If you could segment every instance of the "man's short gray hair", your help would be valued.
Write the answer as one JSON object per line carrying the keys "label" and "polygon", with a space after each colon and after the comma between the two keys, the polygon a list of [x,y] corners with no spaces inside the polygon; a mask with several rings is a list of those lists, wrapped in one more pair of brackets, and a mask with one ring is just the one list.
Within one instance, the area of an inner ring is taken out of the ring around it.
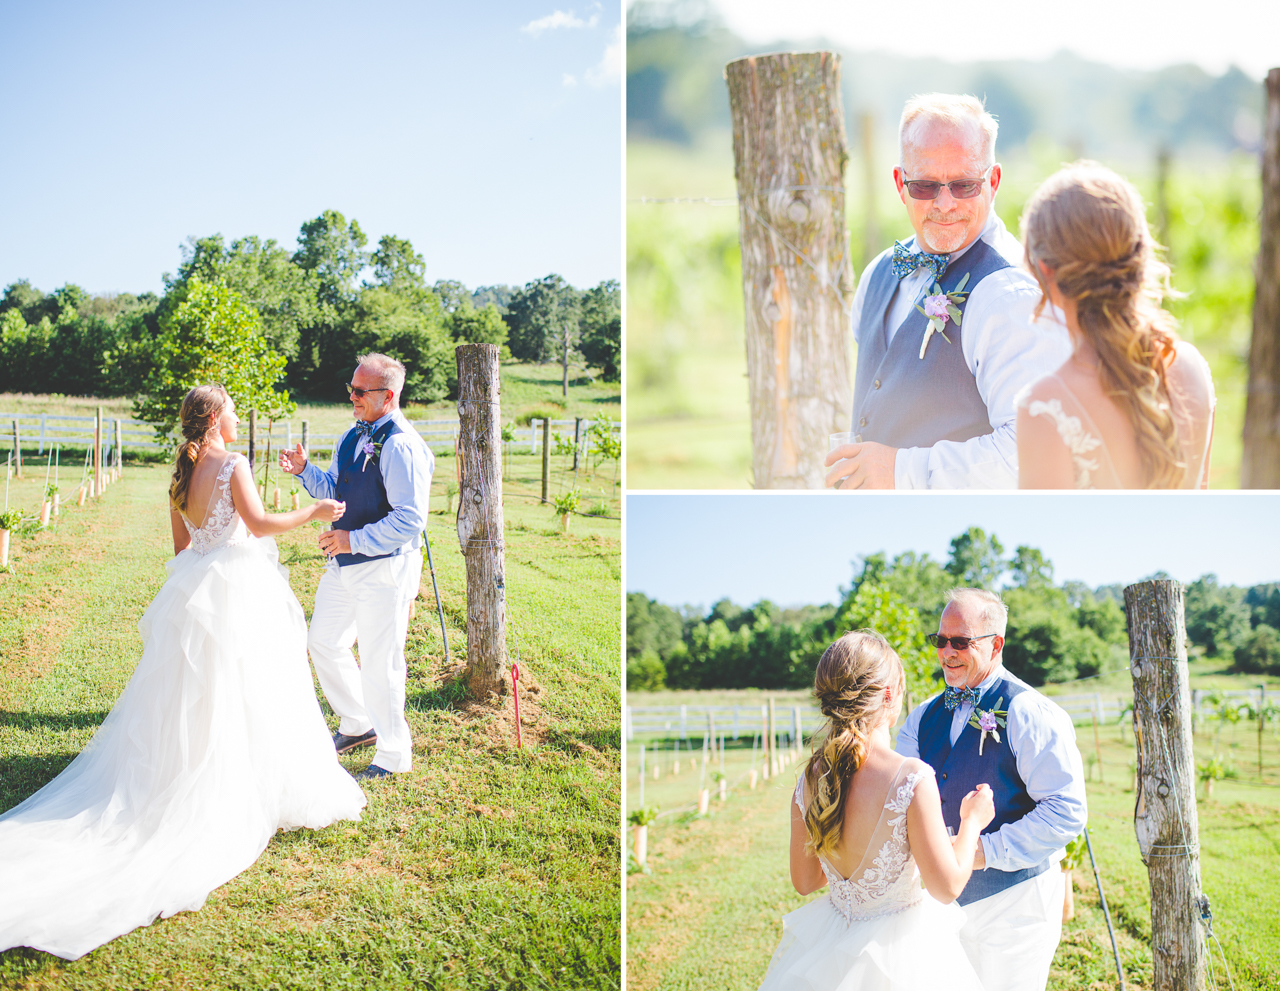
{"label": "man's short gray hair", "polygon": [[948,591],[948,604],[956,602],[963,604],[980,604],[982,608],[981,618],[986,627],[983,633],[995,633],[1004,638],[1007,628],[1008,609],[998,593],[984,589],[960,587]]}
{"label": "man's short gray hair", "polygon": [[398,405],[402,393],[406,372],[404,364],[395,358],[379,353],[370,353],[359,356],[358,361],[358,367],[364,367],[379,378],[379,387],[392,390]]}
{"label": "man's short gray hair", "polygon": [[974,149],[977,162],[985,168],[994,164],[998,124],[994,116],[985,110],[984,103],[969,95],[931,93],[912,97],[905,106],[900,120],[899,135],[900,163],[904,165],[907,147],[913,144],[913,138],[918,128],[928,123],[942,123],[957,129],[970,124],[977,124],[981,135],[981,145]]}

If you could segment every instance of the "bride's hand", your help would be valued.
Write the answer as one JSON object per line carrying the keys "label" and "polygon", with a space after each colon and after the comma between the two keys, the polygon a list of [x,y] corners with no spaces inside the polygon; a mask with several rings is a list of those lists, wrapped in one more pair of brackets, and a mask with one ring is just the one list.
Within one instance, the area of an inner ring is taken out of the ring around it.
{"label": "bride's hand", "polygon": [[973,819],[979,829],[985,828],[994,818],[994,797],[993,792],[989,784],[983,783],[978,785],[976,789],[968,793],[961,802],[960,815],[961,820]]}
{"label": "bride's hand", "polygon": [[329,522],[333,522],[344,516],[346,503],[331,499],[321,499],[316,502],[313,508],[313,519]]}

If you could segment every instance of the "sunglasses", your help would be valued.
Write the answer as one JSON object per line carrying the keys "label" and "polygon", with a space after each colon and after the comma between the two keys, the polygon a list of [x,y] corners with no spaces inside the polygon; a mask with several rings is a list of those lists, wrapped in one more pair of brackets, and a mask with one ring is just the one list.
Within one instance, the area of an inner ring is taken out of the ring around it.
{"label": "sunglasses", "polygon": [[351,383],[346,383],[346,388],[350,396],[357,398],[362,398],[368,393],[382,391],[390,391],[389,389],[383,388],[366,389],[355,387]]}
{"label": "sunglasses", "polygon": [[903,180],[911,198],[919,200],[931,200],[936,198],[945,184],[955,199],[966,199],[979,196],[986,182],[986,176],[991,171],[990,167],[981,177],[974,179],[960,179],[945,183],[929,180]]}
{"label": "sunglasses", "polygon": [[998,634],[990,634],[972,638],[961,636],[949,637],[938,634],[930,634],[925,637],[936,649],[944,649],[949,643],[957,650],[965,650],[975,641],[996,636]]}

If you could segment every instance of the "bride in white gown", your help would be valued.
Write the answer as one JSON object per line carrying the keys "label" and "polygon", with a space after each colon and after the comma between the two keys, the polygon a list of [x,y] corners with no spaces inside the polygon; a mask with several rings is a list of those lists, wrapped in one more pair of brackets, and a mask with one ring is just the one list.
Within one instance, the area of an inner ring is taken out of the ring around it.
{"label": "bride in white gown", "polygon": [[207,894],[253,864],[278,829],[321,828],[339,819],[358,819],[366,797],[338,760],[316,698],[306,650],[304,614],[279,565],[273,536],[313,519],[331,521],[341,516],[343,505],[326,499],[306,509],[266,515],[243,457],[225,448],[237,436],[234,404],[220,386],[203,386],[190,392],[183,403],[183,433],[171,498],[175,551],[166,583],[140,620],[144,651],[127,686],[92,740],[60,775],[0,818],[0,950],[26,945],[71,960],[153,919],[203,907]]}
{"label": "bride in white gown", "polygon": [[1174,318],[1158,304],[1167,287],[1169,267],[1155,256],[1157,246],[1149,231],[1142,196],[1129,181],[1095,162],[1079,161],[1052,175],[1030,198],[1021,217],[1026,263],[1040,283],[1045,298],[1062,311],[1073,345],[1072,357],[1052,374],[1029,385],[1016,399],[1020,488],[1201,488],[1207,485],[1215,400],[1209,365],[1192,344],[1177,337]]}
{"label": "bride in white gown", "polygon": [[803,895],[829,885],[829,893],[784,916],[782,936],[760,991],[921,991],[944,987],[951,991],[983,991],[957,936],[966,916],[953,902],[969,879],[980,831],[994,819],[993,795],[985,783],[966,796],[961,805],[961,826],[954,840],[948,838],[932,767],[917,759],[900,757],[891,750],[889,730],[900,713],[905,678],[899,657],[880,635],[866,630],[846,634],[828,647],[817,666],[814,692],[832,726],[806,767],[792,800],[790,866],[793,885]]}

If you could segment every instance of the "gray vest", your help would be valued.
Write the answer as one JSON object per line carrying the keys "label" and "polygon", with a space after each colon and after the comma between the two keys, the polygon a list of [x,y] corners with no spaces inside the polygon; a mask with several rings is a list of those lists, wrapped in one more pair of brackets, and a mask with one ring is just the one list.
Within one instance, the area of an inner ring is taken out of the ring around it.
{"label": "gray vest", "polygon": [[[992,432],[988,411],[978,391],[975,378],[966,365],[961,346],[963,328],[948,320],[944,330],[949,342],[934,333],[922,360],[918,354],[929,320],[914,307],[889,343],[885,329],[886,312],[899,282],[892,273],[892,255],[887,253],[865,277],[869,279],[859,326],[856,382],[852,427],[858,441],[873,441],[897,448],[928,447],[942,440],[962,441]],[[1008,260],[984,241],[978,240],[958,259],[950,264],[939,281],[943,291],[953,291],[965,274],[970,276],[964,291],[971,292],[986,276],[1012,266]],[[962,305],[962,321],[968,309]]]}

